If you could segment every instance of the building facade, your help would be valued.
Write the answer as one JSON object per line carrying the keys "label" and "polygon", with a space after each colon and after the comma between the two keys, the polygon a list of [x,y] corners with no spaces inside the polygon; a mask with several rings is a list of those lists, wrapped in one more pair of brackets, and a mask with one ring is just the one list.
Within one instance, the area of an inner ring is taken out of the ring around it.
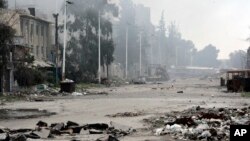
{"label": "building facade", "polygon": [[51,57],[52,45],[53,47],[52,38],[52,23],[44,19],[35,16],[35,9],[30,9],[30,13],[28,13],[23,10],[9,10],[5,13],[3,19],[9,22],[8,24],[12,26],[16,31],[16,36],[23,39],[24,46],[30,48],[30,54],[34,56],[35,60],[48,62],[46,61],[52,61]]}
{"label": "building facade", "polygon": [[1,10],[0,12],[1,18],[0,16],[0,21],[12,27],[16,31],[14,40],[14,44],[10,46],[12,46],[12,50],[6,74],[7,75],[1,78],[1,85],[6,92],[11,92],[14,82],[13,70],[15,69],[13,65],[12,60],[16,62],[21,59],[22,59],[23,53],[27,53],[33,56],[35,60],[32,66],[37,67],[53,67],[53,53],[52,49],[53,47],[52,38],[51,22],[37,17],[35,15],[35,9],[30,9],[30,13],[28,13],[23,10]]}

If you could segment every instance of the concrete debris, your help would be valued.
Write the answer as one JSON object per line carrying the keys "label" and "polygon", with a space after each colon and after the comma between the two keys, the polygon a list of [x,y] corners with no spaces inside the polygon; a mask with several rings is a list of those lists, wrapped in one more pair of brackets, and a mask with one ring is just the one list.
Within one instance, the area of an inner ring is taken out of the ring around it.
{"label": "concrete debris", "polygon": [[[17,129],[13,130],[10,130],[9,133],[12,134],[25,133],[32,132],[34,130],[32,129]],[[5,130],[5,132],[6,132],[6,131]]]}
{"label": "concrete debris", "polygon": [[71,121],[68,121],[66,125],[66,128],[71,128],[72,127],[79,126],[79,124],[75,122]]}
{"label": "concrete debris", "polygon": [[0,129],[0,133],[5,133],[5,130],[4,129]]}
{"label": "concrete debris", "polygon": [[82,96],[83,94],[84,93],[74,92],[71,94],[74,96]]}
{"label": "concrete debris", "polygon": [[96,141],[119,141],[116,137],[109,135],[108,136],[97,139]]}
{"label": "concrete debris", "polygon": [[104,123],[98,123],[94,124],[89,124],[85,126],[85,128],[90,129],[103,130],[107,130],[109,127],[109,125]]}
{"label": "concrete debris", "polygon": [[175,138],[189,140],[201,140],[206,141],[215,140],[229,140],[229,133],[230,125],[250,125],[250,107],[240,109],[228,108],[212,108],[206,109],[199,107],[194,107],[184,111],[180,112],[175,112],[167,113],[166,115],[159,118],[144,119],[145,122],[150,123],[155,130],[154,131],[155,135],[159,136],[169,134]]}
{"label": "concrete debris", "polygon": [[38,127],[47,127],[48,125],[46,122],[40,121],[36,124]]}
{"label": "concrete debris", "polygon": [[90,132],[88,133],[93,134],[101,134],[105,133],[101,130],[92,129],[88,131]]}
{"label": "concrete debris", "polygon": [[57,133],[64,128],[64,123],[54,123],[56,124],[51,124],[51,126],[50,126],[52,129],[52,133],[56,134]]}
{"label": "concrete debris", "polygon": [[98,134],[103,135],[103,137],[96,140],[99,141],[119,141],[118,138],[128,135],[135,131],[130,127],[116,123],[112,122],[111,121],[110,125],[104,123],[100,123],[81,125],[75,122],[69,121],[66,124],[62,123],[54,123],[49,126],[46,122],[40,121],[36,124],[36,128],[34,130],[30,129],[17,129],[13,130],[7,129],[1,127],[0,130],[0,141],[24,141],[32,139],[41,139],[46,140],[52,138],[56,138],[63,135],[69,135],[73,137],[73,136],[81,134],[87,135],[94,134]]}
{"label": "concrete debris", "polygon": [[158,128],[157,130],[156,128],[155,135],[159,136],[160,134],[161,136],[164,130],[164,128]]}
{"label": "concrete debris", "polygon": [[177,93],[184,93],[184,91],[177,91]]}
{"label": "concrete debris", "polygon": [[18,134],[18,135],[11,137],[12,141],[27,141],[27,139],[25,135],[23,134]]}
{"label": "concrete debris", "polygon": [[108,131],[108,133],[114,135],[116,137],[120,137],[125,136],[131,134],[136,131],[136,130],[131,127],[124,125],[122,125],[118,123],[114,122],[110,122],[110,126],[111,125]]}
{"label": "concrete debris", "polygon": [[135,112],[137,113],[131,112],[126,112],[124,113],[119,113],[111,115],[105,115],[108,117],[114,117],[112,118],[119,117],[134,117],[141,116],[144,114],[141,112]]}
{"label": "concrete debris", "polygon": [[8,141],[9,139],[9,134],[7,133],[0,133],[0,141]]}
{"label": "concrete debris", "polygon": [[39,128],[38,130],[31,133],[32,135],[37,136],[42,139],[47,139],[50,135],[51,131],[49,129],[43,128]]}

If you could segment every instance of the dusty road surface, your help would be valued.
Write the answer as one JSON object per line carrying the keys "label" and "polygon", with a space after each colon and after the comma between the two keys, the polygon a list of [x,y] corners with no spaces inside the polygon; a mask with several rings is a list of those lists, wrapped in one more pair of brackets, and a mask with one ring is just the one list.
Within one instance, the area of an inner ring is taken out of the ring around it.
{"label": "dusty road surface", "polygon": [[[0,108],[37,108],[47,110],[51,112],[56,112],[57,114],[49,117],[45,117],[29,119],[1,120],[0,122],[0,126],[11,128],[34,128],[36,123],[40,120],[50,123],[61,122],[65,122],[69,120],[83,124],[88,123],[109,123],[112,121],[125,125],[130,126],[137,130],[134,134],[121,138],[122,141],[143,141],[147,140],[158,141],[170,141],[175,140],[167,136],[162,137],[154,136],[154,134],[151,130],[147,130],[150,126],[143,122],[143,119],[155,116],[159,116],[167,112],[183,110],[194,106],[211,107],[240,107],[250,105],[250,100],[246,98],[241,97],[241,94],[237,93],[225,93],[225,88],[219,87],[219,79],[207,79],[191,78],[189,79],[179,79],[175,81],[166,82],[162,84],[129,85],[120,87],[90,89],[90,91],[103,91],[108,92],[108,95],[97,95],[75,96],[70,96],[65,98],[59,98],[54,101],[44,102],[22,102],[8,103]],[[138,112],[143,114],[133,117],[109,117],[105,115],[112,115],[118,113],[122,113],[125,112]],[[73,137],[81,140],[94,140],[98,137],[88,135],[86,136]],[[55,140],[71,140],[72,137],[67,136]],[[179,91],[183,91],[183,93],[176,93]]]}

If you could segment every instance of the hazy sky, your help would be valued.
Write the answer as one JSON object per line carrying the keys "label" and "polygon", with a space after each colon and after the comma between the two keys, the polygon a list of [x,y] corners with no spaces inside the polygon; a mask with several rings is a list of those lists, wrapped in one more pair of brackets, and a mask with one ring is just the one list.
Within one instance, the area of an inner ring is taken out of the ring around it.
{"label": "hazy sky", "polygon": [[165,19],[168,25],[172,20],[173,22],[174,20],[182,34],[183,38],[187,39],[192,40],[198,49],[202,49],[205,46],[210,43],[214,45],[220,49],[219,58],[228,58],[229,53],[235,50],[240,50],[238,49],[246,50],[250,44],[244,40],[250,35],[250,0],[133,0],[137,3],[142,3],[147,6],[151,7],[152,17],[152,21],[154,24],[158,24],[162,10],[165,10]]}
{"label": "hazy sky", "polygon": [[[192,40],[198,49],[202,49],[207,45],[211,43],[221,50],[220,51],[219,58],[228,58],[229,53],[235,50],[240,50],[238,49],[246,50],[250,44],[244,40],[250,35],[250,0],[132,0],[136,3],[141,3],[151,8],[152,21],[156,26],[161,16],[161,12],[165,9],[165,20],[167,24],[174,21],[178,26],[179,30],[182,34],[183,38],[190,40]],[[45,14],[47,10],[48,11],[55,10],[55,6],[56,0],[17,0],[17,5],[24,2],[27,3],[32,3],[40,6],[45,7]],[[8,0],[11,1],[14,3],[14,0]],[[57,0],[62,1],[64,0]]]}

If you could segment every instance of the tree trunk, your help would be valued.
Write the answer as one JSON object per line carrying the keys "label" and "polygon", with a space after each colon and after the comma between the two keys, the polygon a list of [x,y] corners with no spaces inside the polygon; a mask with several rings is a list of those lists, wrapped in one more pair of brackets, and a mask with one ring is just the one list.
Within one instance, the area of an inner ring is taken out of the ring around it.
{"label": "tree trunk", "polygon": [[4,66],[1,71],[1,77],[0,75],[1,79],[1,86],[0,95],[3,95],[4,94],[4,90],[5,84],[4,86],[5,82],[5,75],[4,70],[5,72],[4,68]]}
{"label": "tree trunk", "polygon": [[107,67],[107,79],[109,79],[109,65],[105,66]]}

